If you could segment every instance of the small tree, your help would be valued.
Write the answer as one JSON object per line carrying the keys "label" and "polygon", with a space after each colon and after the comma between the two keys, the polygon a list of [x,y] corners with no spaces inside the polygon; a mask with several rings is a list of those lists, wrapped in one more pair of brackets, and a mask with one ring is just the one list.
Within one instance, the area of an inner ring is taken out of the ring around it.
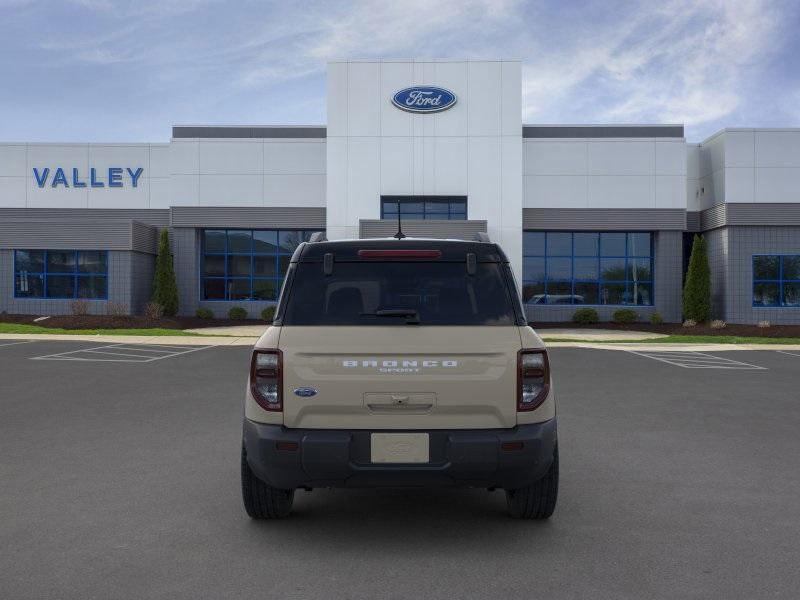
{"label": "small tree", "polygon": [[683,294],[683,309],[684,317],[698,322],[703,322],[709,320],[711,311],[710,288],[710,270],[707,256],[705,239],[701,236],[695,234]]}
{"label": "small tree", "polygon": [[168,231],[164,229],[161,233],[156,261],[152,300],[161,306],[165,316],[173,316],[177,314],[179,305],[177,285],[175,275]]}

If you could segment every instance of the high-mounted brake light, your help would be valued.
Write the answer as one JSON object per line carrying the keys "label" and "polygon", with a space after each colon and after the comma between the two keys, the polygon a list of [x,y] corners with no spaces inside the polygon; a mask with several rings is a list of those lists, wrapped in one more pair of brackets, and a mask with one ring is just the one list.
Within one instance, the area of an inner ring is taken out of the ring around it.
{"label": "high-mounted brake light", "polygon": [[440,258],[443,253],[439,250],[417,250],[407,249],[385,250],[362,250],[357,251],[359,258]]}
{"label": "high-mounted brake light", "polygon": [[543,349],[535,350],[521,350],[518,354],[518,411],[529,411],[534,410],[540,406],[548,396],[550,385],[549,361],[547,351]]}
{"label": "high-mounted brake light", "polygon": [[282,354],[280,350],[263,350],[255,349],[252,354],[250,376],[250,387],[251,393],[256,402],[266,411],[282,411]]}

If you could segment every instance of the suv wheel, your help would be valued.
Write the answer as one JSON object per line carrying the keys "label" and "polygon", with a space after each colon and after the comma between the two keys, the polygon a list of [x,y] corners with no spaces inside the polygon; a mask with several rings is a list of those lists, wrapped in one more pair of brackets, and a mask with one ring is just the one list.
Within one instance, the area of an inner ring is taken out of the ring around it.
{"label": "suv wheel", "polygon": [[252,519],[274,519],[287,517],[291,511],[294,497],[294,490],[284,490],[271,487],[257,477],[247,463],[246,452],[243,445],[241,455],[241,479],[243,500],[246,512]]}
{"label": "suv wheel", "polygon": [[538,481],[526,487],[514,490],[506,490],[506,494],[509,514],[514,518],[533,519],[548,519],[553,513],[556,505],[558,489],[559,468],[558,447],[556,446],[554,450],[553,462],[545,475]]}

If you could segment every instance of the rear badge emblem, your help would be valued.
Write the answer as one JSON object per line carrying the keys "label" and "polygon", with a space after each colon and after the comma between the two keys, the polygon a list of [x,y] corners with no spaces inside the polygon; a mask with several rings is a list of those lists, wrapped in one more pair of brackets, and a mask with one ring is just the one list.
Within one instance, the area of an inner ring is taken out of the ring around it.
{"label": "rear badge emblem", "polygon": [[294,394],[300,397],[309,397],[313,396],[317,394],[317,390],[313,388],[303,387],[294,389]]}

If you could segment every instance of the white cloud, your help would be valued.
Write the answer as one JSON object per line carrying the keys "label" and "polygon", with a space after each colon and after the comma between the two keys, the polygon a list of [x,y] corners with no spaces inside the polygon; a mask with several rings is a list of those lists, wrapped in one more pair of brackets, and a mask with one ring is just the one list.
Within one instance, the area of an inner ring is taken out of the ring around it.
{"label": "white cloud", "polygon": [[[404,0],[338,0],[227,2],[216,0],[70,0],[57,6],[30,0],[0,0],[0,7],[15,7],[0,24],[0,55],[13,58],[16,79],[14,105],[25,106],[24,92],[34,101],[40,98],[39,88],[31,83],[30,72],[67,82],[76,68],[96,76],[82,86],[63,88],[64,105],[80,111],[88,98],[103,98],[126,116],[132,112],[159,132],[164,124],[152,122],[156,113],[166,120],[189,113],[191,118],[241,122],[253,118],[315,122],[324,121],[323,82],[327,60],[342,58],[431,57],[518,58],[523,60],[523,121],[548,123],[625,122],[684,122],[692,137],[731,123],[757,125],[760,116],[769,115],[774,122],[799,119],[796,80],[786,66],[769,70],[779,56],[789,66],[799,5],[796,0],[611,0],[600,3],[589,0]],[[92,85],[98,85],[97,94],[88,94]],[[110,98],[112,87],[120,96]]]}
{"label": "white cloud", "polygon": [[674,0],[655,9],[639,8],[629,18],[595,30],[591,36],[563,52],[540,61],[525,66],[523,111],[527,120],[558,118],[570,101],[577,106],[586,107],[579,95],[588,93],[596,98],[597,103],[591,116],[595,120],[618,122],[671,122],[700,124],[721,119],[735,111],[746,93],[748,70],[769,54],[780,27],[780,18],[774,4],[758,0],[743,0],[734,3],[726,0]]}

